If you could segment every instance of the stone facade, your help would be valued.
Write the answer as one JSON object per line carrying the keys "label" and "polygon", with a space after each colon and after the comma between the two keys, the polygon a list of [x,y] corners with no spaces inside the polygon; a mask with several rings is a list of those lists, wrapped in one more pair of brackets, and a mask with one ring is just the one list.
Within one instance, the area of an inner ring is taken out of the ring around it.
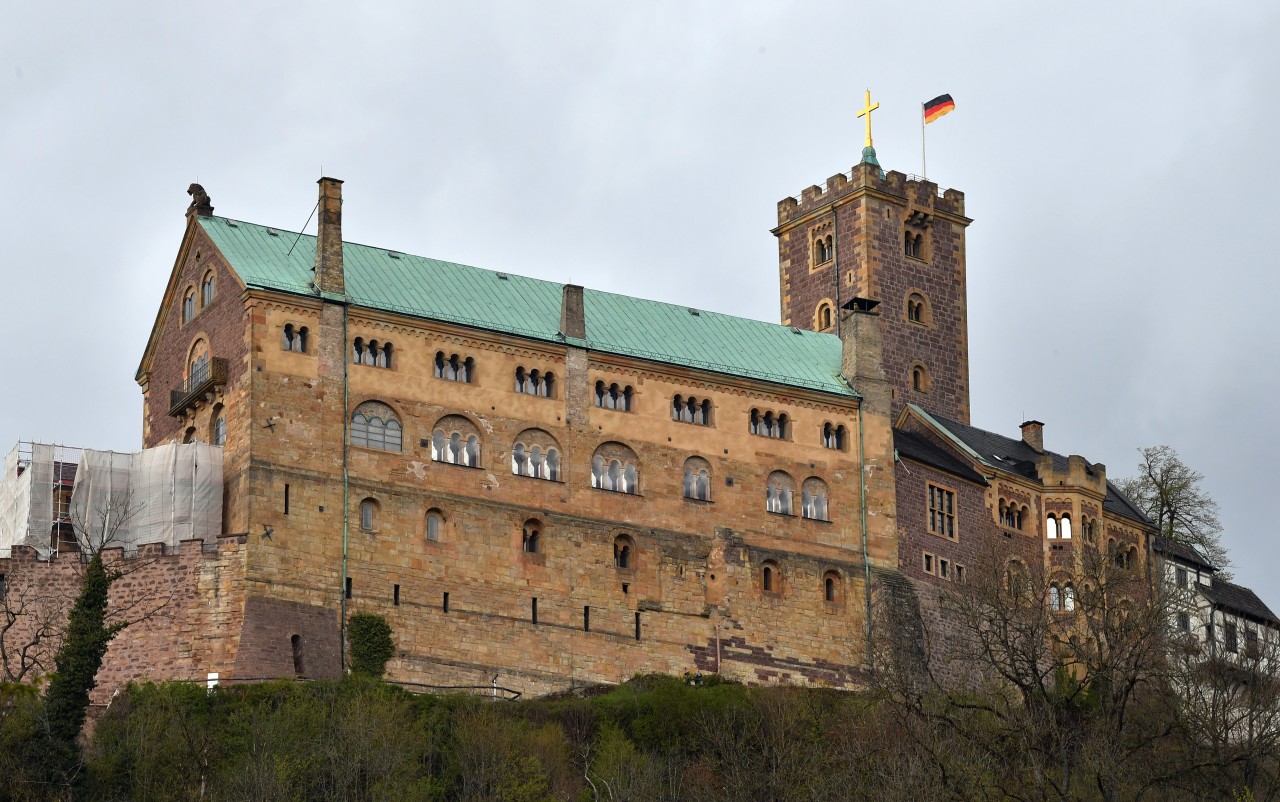
{"label": "stone facade", "polygon": [[[850,173],[831,176],[824,187],[811,186],[798,198],[788,198],[778,203],[778,226],[772,231],[778,239],[782,324],[823,331],[838,325],[838,311],[827,326],[823,307],[837,310],[854,297],[878,299],[884,311],[884,368],[893,388],[894,412],[912,402],[967,424],[969,407],[965,232],[970,220],[964,216],[964,194],[952,188],[940,193],[935,182],[909,179],[901,172],[882,173],[878,167],[864,162],[854,166]],[[908,234],[921,237],[917,254],[908,256],[903,243]],[[914,297],[923,300],[922,311],[912,319],[907,306]],[[915,367],[924,370],[918,382],[912,373]],[[829,236],[833,247],[827,252],[824,246]]]}

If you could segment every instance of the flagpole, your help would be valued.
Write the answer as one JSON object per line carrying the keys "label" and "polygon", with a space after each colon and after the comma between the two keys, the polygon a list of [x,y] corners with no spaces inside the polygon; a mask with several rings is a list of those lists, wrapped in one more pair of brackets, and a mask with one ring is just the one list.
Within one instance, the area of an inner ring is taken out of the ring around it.
{"label": "flagpole", "polygon": [[921,103],[921,113],[920,117],[921,121],[922,145],[922,170],[921,177],[927,180],[927,167],[925,143],[925,104]]}

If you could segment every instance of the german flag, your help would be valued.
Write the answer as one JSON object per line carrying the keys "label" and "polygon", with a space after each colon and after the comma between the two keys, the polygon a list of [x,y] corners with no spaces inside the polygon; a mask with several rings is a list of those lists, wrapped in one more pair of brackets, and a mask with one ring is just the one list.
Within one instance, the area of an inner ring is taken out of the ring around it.
{"label": "german flag", "polygon": [[948,93],[937,97],[925,103],[923,111],[925,123],[929,123],[934,121],[953,110],[955,106],[953,99]]}

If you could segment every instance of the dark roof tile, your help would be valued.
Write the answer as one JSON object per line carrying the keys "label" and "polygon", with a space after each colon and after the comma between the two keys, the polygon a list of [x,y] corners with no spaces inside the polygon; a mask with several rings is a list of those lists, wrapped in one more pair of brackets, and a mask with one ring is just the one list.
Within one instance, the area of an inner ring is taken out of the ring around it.
{"label": "dark roof tile", "polygon": [[900,429],[894,429],[894,445],[899,455],[922,463],[971,482],[985,486],[988,484],[984,477],[962,461],[920,435]]}

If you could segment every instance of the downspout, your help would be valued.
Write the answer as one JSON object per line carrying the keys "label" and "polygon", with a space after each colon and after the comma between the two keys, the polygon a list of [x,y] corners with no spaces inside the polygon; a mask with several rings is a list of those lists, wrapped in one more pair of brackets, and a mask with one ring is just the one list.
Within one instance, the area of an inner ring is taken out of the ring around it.
{"label": "downspout", "polygon": [[868,670],[873,670],[872,631],[872,608],[871,577],[867,538],[867,522],[868,514],[863,432],[862,402],[860,398],[857,410],[858,442],[858,459],[860,478],[861,540],[861,548],[864,567],[864,590],[866,611],[865,618],[865,639]]}
{"label": "downspout", "polygon": [[348,469],[349,447],[349,418],[348,414],[349,402],[349,365],[347,352],[348,332],[348,305],[343,301],[342,331],[343,395],[342,418],[342,449],[343,506],[342,529],[342,568],[340,576],[340,667],[344,673],[347,667],[346,660],[347,581],[348,573],[349,505],[349,473]]}

